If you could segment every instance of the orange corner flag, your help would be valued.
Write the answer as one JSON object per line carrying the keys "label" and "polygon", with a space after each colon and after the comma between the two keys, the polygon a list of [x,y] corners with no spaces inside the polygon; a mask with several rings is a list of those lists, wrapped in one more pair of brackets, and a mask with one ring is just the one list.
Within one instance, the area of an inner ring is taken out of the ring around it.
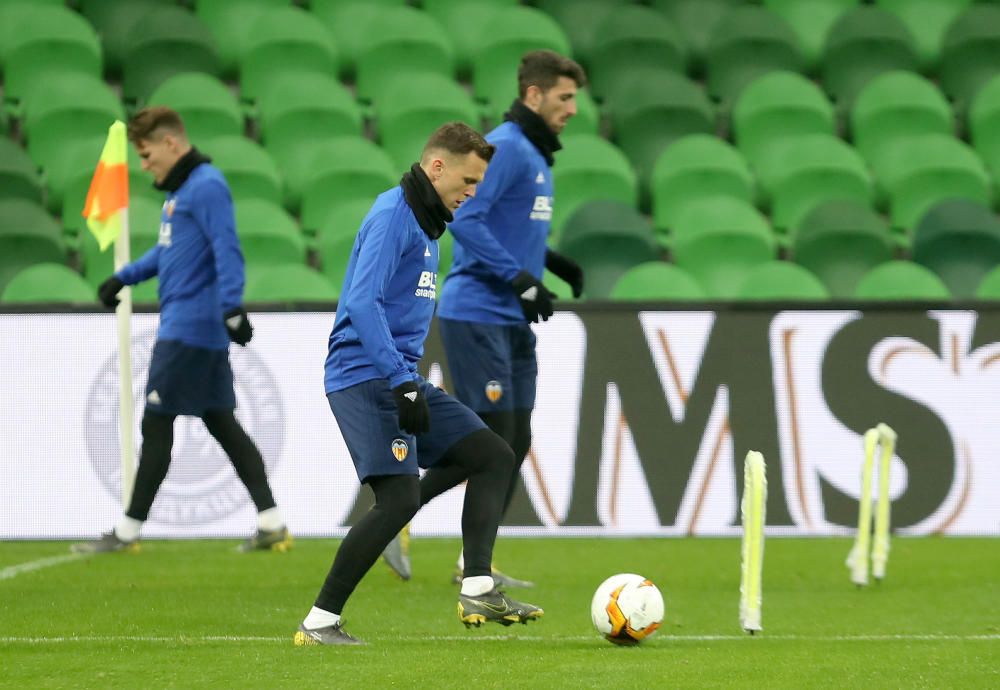
{"label": "orange corner flag", "polygon": [[97,239],[102,252],[112,245],[120,234],[123,226],[123,214],[127,212],[129,193],[128,187],[127,150],[126,128],[123,122],[117,120],[110,126],[108,137],[90,185],[82,215],[86,218],[87,226]]}

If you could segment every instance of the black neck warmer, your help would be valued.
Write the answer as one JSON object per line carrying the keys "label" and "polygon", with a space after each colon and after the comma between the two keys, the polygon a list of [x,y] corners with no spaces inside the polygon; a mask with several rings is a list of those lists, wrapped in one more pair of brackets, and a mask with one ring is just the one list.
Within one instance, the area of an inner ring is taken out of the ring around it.
{"label": "black neck warmer", "polygon": [[432,240],[436,240],[445,232],[446,223],[453,221],[453,215],[446,207],[424,171],[416,162],[411,167],[410,171],[404,174],[400,183],[407,203],[413,212],[421,228]]}
{"label": "black neck warmer", "polygon": [[562,148],[557,136],[548,126],[540,116],[529,108],[521,101],[516,99],[512,104],[509,111],[504,114],[504,121],[512,121],[520,126],[525,135],[542,155],[550,167],[554,164],[553,154]]}
{"label": "black neck warmer", "polygon": [[211,162],[211,159],[193,147],[179,159],[167,174],[162,182],[154,183],[154,187],[160,191],[175,192],[180,188],[187,179],[191,173],[199,164]]}

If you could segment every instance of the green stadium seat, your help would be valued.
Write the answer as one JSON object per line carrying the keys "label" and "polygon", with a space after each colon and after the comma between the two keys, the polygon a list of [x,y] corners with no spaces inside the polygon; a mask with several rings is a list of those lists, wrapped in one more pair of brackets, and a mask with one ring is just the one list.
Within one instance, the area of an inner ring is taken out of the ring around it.
{"label": "green stadium seat", "polygon": [[947,286],[930,270],[918,264],[907,261],[889,261],[875,268],[861,278],[855,291],[855,298],[866,300],[920,301],[924,300],[939,301],[952,299]]}
{"label": "green stadium seat", "polygon": [[404,170],[417,161],[430,134],[447,121],[462,121],[478,130],[480,126],[478,109],[468,92],[448,77],[433,73],[423,74],[409,73],[388,81],[386,89],[376,102],[374,112],[382,148],[391,156],[397,169]]}
{"label": "green stadium seat", "polygon": [[[425,10],[444,27],[453,48],[455,73],[457,77],[465,81],[471,81],[473,72],[472,61],[480,46],[480,35],[489,27],[493,17],[499,10],[517,6],[516,2],[492,0],[469,0],[461,3],[461,9],[457,11],[444,9],[444,5],[448,4],[454,0],[443,3],[435,3],[433,11],[430,11],[425,2]],[[516,82],[514,88],[516,93]]]}
{"label": "green stadium seat", "polygon": [[7,284],[0,296],[0,302],[9,304],[16,303],[50,303],[59,302],[79,304],[96,303],[96,291],[76,272],[64,265],[55,263],[40,263],[28,267],[17,273]]}
{"label": "green stadium seat", "polygon": [[306,243],[295,221],[281,206],[263,200],[245,199],[235,203],[235,222],[248,272],[259,268],[285,264],[297,263],[304,264],[306,259]]}
{"label": "green stadium seat", "polygon": [[258,104],[260,133],[263,144],[280,166],[308,155],[317,143],[333,137],[358,136],[362,133],[362,117],[361,112],[349,91],[330,75],[307,72],[288,74],[270,84],[260,95]]}
{"label": "green stadium seat", "polygon": [[795,35],[784,20],[774,13],[762,7],[745,6],[735,8],[723,15],[713,27],[706,54],[708,92],[726,102],[732,102],[737,98],[743,87],[761,75],[776,70],[801,71],[805,63]]}
{"label": "green stadium seat", "polygon": [[597,136],[575,135],[562,138],[563,149],[556,154],[556,164],[553,169],[555,189],[559,190],[554,209],[552,223],[553,231],[557,234],[563,221],[582,203],[595,200],[613,200],[635,207],[638,201],[638,183],[636,175],[624,154],[612,144]]}
{"label": "green stadium seat", "polygon": [[949,198],[965,198],[989,205],[991,199],[990,178],[982,162],[968,145],[951,137],[942,135],[926,135],[908,140],[908,145],[895,147],[874,170],[876,177],[887,192],[890,201],[891,215],[894,227],[908,229],[913,228],[918,219],[936,202]]}
{"label": "green stadium seat", "polygon": [[159,85],[174,74],[189,72],[204,72],[216,76],[219,71],[219,60],[210,30],[189,10],[164,4],[154,7],[133,25],[126,45],[122,71],[122,89],[123,99],[144,102]]}
{"label": "green stadium seat", "polygon": [[286,168],[286,178],[294,193],[294,185],[301,183],[302,213],[301,218],[302,226],[308,231],[315,231],[324,223],[331,209],[346,201],[363,200],[373,201],[377,195],[398,184],[403,171],[395,167],[388,155],[371,141],[358,137],[343,137],[325,141],[317,144],[309,157],[304,157],[301,178],[298,172],[294,175]]}
{"label": "green stadium seat", "polygon": [[39,204],[23,199],[9,199],[0,201],[0,290],[1,292],[13,276],[29,265],[46,262],[57,263],[64,263],[66,259],[66,248],[59,225]]}
{"label": "green stadium seat", "polygon": [[808,68],[813,69],[817,67],[823,52],[825,41],[829,30],[843,14],[859,4],[860,0],[764,0],[764,6],[783,18],[794,32],[801,47]]}
{"label": "green stadium seat", "polygon": [[751,163],[755,163],[766,154],[766,149],[790,136],[809,134],[834,134],[834,115],[833,108],[819,87],[799,74],[785,71],[776,71],[762,75],[746,85],[734,105],[732,113],[732,128],[737,145]]}
{"label": "green stadium seat", "polygon": [[[340,288],[343,284],[354,243],[362,222],[373,205],[374,199],[360,199],[344,202],[330,210],[325,221],[318,230],[316,246],[320,261],[322,274],[334,285]],[[439,286],[443,271],[439,270]],[[444,235],[450,237],[450,232]]]}
{"label": "green stadium seat", "polygon": [[128,46],[131,40],[133,28],[139,20],[158,6],[173,4],[172,0],[82,0],[79,4],[80,11],[93,26],[100,38],[100,42],[103,53],[105,78],[120,80],[122,75],[122,68]]}
{"label": "green stadium seat", "polygon": [[694,277],[711,298],[729,299],[737,297],[747,274],[753,266],[775,259],[777,247],[773,233],[766,220],[757,210],[745,201],[728,197],[702,199],[686,206],[675,223],[672,249],[675,263]]}
{"label": "green stadium seat", "polygon": [[652,193],[654,225],[661,239],[668,228],[673,228],[677,218],[687,204],[706,198],[721,196],[733,197],[752,204],[754,200],[754,178],[747,163],[739,151],[723,140],[711,135],[697,134],[678,139],[660,155],[655,165],[652,177]]}
{"label": "green stadium seat", "polygon": [[791,252],[795,262],[805,267],[820,279],[834,298],[853,298],[858,281],[873,268],[893,258],[894,242],[887,224],[868,206],[854,201],[834,200],[816,205],[798,222],[793,231]]}
{"label": "green stadium seat", "polygon": [[945,32],[938,74],[942,88],[953,100],[957,101],[959,109],[965,109],[977,91],[1000,71],[1000,5],[976,5],[970,7],[956,18]]}
{"label": "green stadium seat", "polygon": [[1000,73],[984,85],[976,95],[968,111],[968,128],[974,148],[986,164],[998,186],[998,192],[1000,192]]}
{"label": "green stadium seat", "polygon": [[[479,34],[475,53],[472,58],[474,92],[477,97],[489,101],[497,101],[497,88],[503,88],[500,94],[507,93],[506,84],[516,84],[517,68],[523,55],[527,52],[538,49],[550,49],[564,55],[569,55],[569,42],[559,25],[549,16],[541,11],[533,8],[517,6],[500,8],[492,14],[489,23]],[[494,108],[509,105],[509,98],[494,104]]]}
{"label": "green stadium seat", "polygon": [[608,13],[602,21],[599,31],[595,32],[588,68],[591,91],[599,98],[606,97],[621,79],[628,77],[638,67],[669,70],[684,73],[686,62],[684,47],[674,26],[663,14],[646,7],[627,5]]}
{"label": "green stadium seat", "polygon": [[633,208],[615,201],[593,201],[578,206],[566,222],[564,231],[558,241],[558,250],[578,262],[585,272],[586,278],[583,297],[587,299],[605,299],[609,297],[615,285],[623,274],[635,265],[660,259],[660,252],[655,242],[652,229],[648,221]]}
{"label": "green stadium seat", "polygon": [[897,16],[878,7],[860,6],[844,13],[830,29],[827,34],[821,70],[822,81],[826,91],[840,102],[849,107],[858,93],[864,88],[871,79],[885,72],[896,71],[917,71],[919,62],[913,36]]}
{"label": "green stadium seat", "polygon": [[212,163],[222,171],[230,188],[232,198],[237,202],[244,199],[258,199],[276,204],[282,204],[282,179],[275,161],[261,146],[249,139],[239,136],[227,136],[208,139],[199,144],[200,149],[212,159]]}
{"label": "green stadium seat", "polygon": [[876,0],[875,4],[898,16],[915,38],[915,44],[923,69],[932,71],[937,65],[942,50],[942,39],[953,20],[970,4],[973,0]]}
{"label": "green stadium seat", "polygon": [[[106,139],[88,137],[68,145],[59,166],[48,170],[50,212],[61,212],[64,229],[69,235],[78,235],[87,227],[82,213],[93,176]],[[141,159],[130,149],[127,156],[130,202],[134,203],[137,198],[151,201],[157,210],[156,221],[158,226],[159,211],[164,201],[163,192],[155,189],[151,175],[141,170]]]}
{"label": "green stadium seat", "polygon": [[948,102],[937,88],[925,78],[913,73],[893,71],[884,73],[874,78],[859,92],[850,112],[850,121],[854,144],[870,164],[877,169],[883,156],[891,154],[891,149],[917,136],[929,134],[950,135],[953,130],[952,113]]}
{"label": "green stadium seat", "polygon": [[655,300],[688,301],[707,301],[707,295],[695,279],[679,267],[662,261],[651,261],[634,266],[624,273],[614,285],[610,297],[617,301],[651,301]]}
{"label": "green stadium seat", "polygon": [[930,269],[943,280],[952,295],[959,298],[972,298],[987,273],[1000,264],[1000,219],[986,207],[975,202],[961,199],[950,199],[941,202],[930,208],[917,224],[913,236],[913,260]]}
{"label": "green stadium seat", "polygon": [[357,97],[362,100],[375,100],[382,95],[380,86],[391,77],[411,73],[433,73],[452,78],[454,71],[454,52],[449,38],[443,26],[430,15],[410,7],[386,7],[374,16],[367,25],[368,38],[357,54],[355,83]]}
{"label": "green stadium seat", "polygon": [[812,208],[822,202],[835,199],[845,199],[871,205],[874,199],[874,186],[869,172],[863,160],[856,150],[841,140],[829,134],[806,134],[787,138],[774,144],[761,156],[757,165],[758,179],[765,199],[769,201],[773,225],[782,231],[792,227]]}
{"label": "green stadium seat", "polygon": [[639,177],[641,194],[640,202],[643,209],[649,206],[649,183],[656,161],[665,148],[675,141],[687,135],[713,133],[715,129],[715,113],[713,105],[701,87],[680,74],[663,70],[634,69],[630,75],[622,75],[613,87],[606,104],[614,133],[614,140],[631,162]]}
{"label": "green stadium seat", "polygon": [[260,269],[249,275],[244,293],[244,300],[248,302],[269,303],[328,302],[336,300],[338,296],[338,289],[321,274],[303,264],[287,264]]}
{"label": "green stadium seat", "polygon": [[150,96],[146,105],[166,105],[177,111],[182,118],[189,138],[196,144],[208,138],[231,135],[242,135],[244,128],[243,115],[236,97],[221,81],[211,75],[202,73],[180,73],[170,77],[160,84]]}
{"label": "green stadium seat", "polygon": [[[137,259],[157,244],[162,214],[162,197],[159,201],[142,197],[131,197],[129,203],[129,240],[131,261]],[[80,255],[84,277],[89,284],[95,288],[114,272],[114,249],[110,248],[102,252],[92,233],[88,230],[82,230],[80,236]]]}
{"label": "green stadium seat", "polygon": [[570,44],[573,58],[587,69],[592,63],[592,55],[595,41],[607,18],[628,4],[629,0],[563,0],[555,2],[545,2],[535,3],[538,7],[552,17],[563,29]]}
{"label": "green stadium seat", "polygon": [[53,73],[73,74],[82,77],[101,77],[102,55],[98,37],[88,22],[78,14],[65,7],[29,4],[17,4],[21,11],[14,13],[4,56],[4,99],[16,101],[25,99],[38,84],[43,82]]}
{"label": "green stadium seat", "polygon": [[701,76],[705,74],[708,49],[711,37],[720,19],[735,7],[744,4],[744,0],[653,0],[651,4],[673,21],[686,45],[692,75]]}
{"label": "green stadium seat", "polygon": [[300,75],[311,72],[323,74],[335,79],[338,73],[339,53],[329,28],[314,15],[296,7],[278,7],[260,13],[252,27],[240,67],[240,88],[242,97],[246,100],[255,100],[263,96],[272,85],[279,83],[293,75]]}
{"label": "green stadium seat", "polygon": [[976,291],[976,297],[983,300],[1000,301],[1000,266],[997,266],[984,277]]}
{"label": "green stadium seat", "polygon": [[108,129],[115,120],[125,120],[125,112],[117,96],[106,83],[95,77],[73,74],[59,74],[47,77],[38,84],[24,104],[24,116],[22,124],[27,142],[27,150],[32,159],[43,168],[53,166],[65,153],[65,148],[72,142],[89,137],[107,137]]}
{"label": "green stadium seat", "polygon": [[25,150],[9,138],[0,136],[0,200],[19,198],[38,203],[42,203],[42,187],[37,167]]}
{"label": "green stadium seat", "polygon": [[235,78],[250,39],[253,26],[260,14],[270,9],[286,7],[292,5],[292,0],[196,0],[193,6],[198,17],[209,29],[212,33],[219,57],[221,75],[228,79]]}
{"label": "green stadium seat", "polygon": [[743,300],[766,301],[824,301],[829,299],[830,295],[821,281],[803,266],[783,261],[770,261],[754,266],[748,270],[736,298]]}
{"label": "green stadium seat", "polygon": [[356,61],[369,36],[368,23],[386,8],[403,6],[407,4],[407,0],[311,0],[310,5],[311,13],[320,19],[331,31],[338,52],[340,76],[353,81],[356,75]]}

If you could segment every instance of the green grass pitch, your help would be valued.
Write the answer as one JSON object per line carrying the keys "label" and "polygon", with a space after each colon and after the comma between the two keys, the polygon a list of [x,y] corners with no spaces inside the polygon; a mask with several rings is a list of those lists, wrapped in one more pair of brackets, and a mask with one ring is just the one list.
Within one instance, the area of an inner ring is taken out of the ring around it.
{"label": "green grass pitch", "polygon": [[[0,688],[471,688],[759,688],[859,687],[1000,688],[1000,551],[996,539],[894,539],[886,582],[860,591],[850,584],[844,561],[850,545],[846,539],[771,538],[765,547],[763,633],[751,638],[738,625],[739,541],[731,539],[499,539],[496,558],[510,573],[538,580],[536,589],[510,591],[513,596],[545,607],[545,617],[535,624],[465,630],[456,617],[456,588],[448,583],[459,540],[417,538],[412,545],[414,580],[401,583],[380,563],[365,577],[344,613],[348,630],[370,644],[359,648],[294,648],[291,635],[312,603],[335,552],[334,540],[299,540],[290,553],[238,554],[235,541],[147,541],[140,554],[115,554],[70,561],[27,572],[11,567],[68,552],[64,542],[0,542]],[[663,590],[667,610],[664,625],[653,638],[636,648],[614,647],[593,632],[588,612],[592,592],[607,575],[639,571]]]}

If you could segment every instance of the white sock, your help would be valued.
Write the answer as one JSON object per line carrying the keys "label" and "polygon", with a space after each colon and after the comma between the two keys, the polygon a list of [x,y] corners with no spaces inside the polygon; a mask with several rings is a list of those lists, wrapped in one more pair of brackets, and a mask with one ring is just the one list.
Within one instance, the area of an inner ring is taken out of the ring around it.
{"label": "white sock", "polygon": [[304,628],[312,630],[330,626],[340,622],[341,616],[313,606],[303,622]]}
{"label": "white sock", "polygon": [[281,529],[285,524],[277,507],[273,507],[258,513],[257,520],[258,529],[273,532]]}
{"label": "white sock", "polygon": [[460,570],[464,570],[464,548],[460,553],[457,562],[457,568]]}
{"label": "white sock", "polygon": [[138,539],[141,527],[143,522],[127,516],[123,515],[114,529],[115,534],[120,540],[128,542],[134,541]]}
{"label": "white sock", "polygon": [[475,576],[473,577],[466,577],[462,579],[461,594],[468,596],[478,596],[486,593],[492,590],[495,585],[492,576]]}

